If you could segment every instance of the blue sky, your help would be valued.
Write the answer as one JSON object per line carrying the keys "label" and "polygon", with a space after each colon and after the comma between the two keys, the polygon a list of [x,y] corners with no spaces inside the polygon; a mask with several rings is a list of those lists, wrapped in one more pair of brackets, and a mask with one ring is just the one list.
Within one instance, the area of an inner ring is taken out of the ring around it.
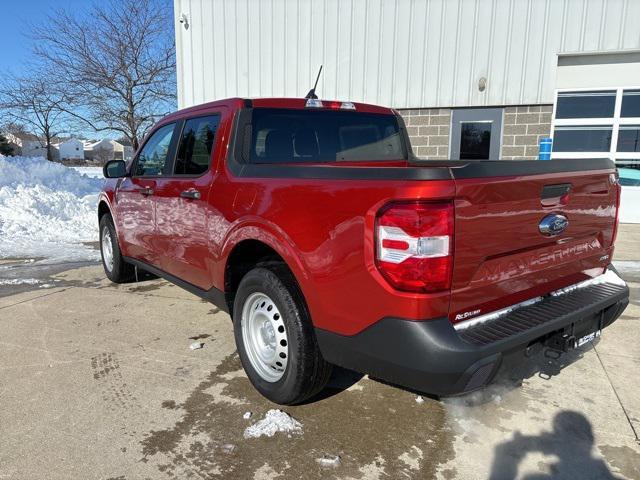
{"label": "blue sky", "polygon": [[[93,0],[0,0],[2,4],[2,25],[0,29],[0,76],[9,73],[20,75],[25,71],[25,64],[35,59],[32,53],[33,41],[30,37],[34,25],[44,28],[47,16],[54,14],[56,10],[62,8],[76,12],[81,16],[84,11],[89,10],[94,2]],[[87,127],[86,131],[74,132],[93,138],[102,137],[106,134],[93,132]],[[167,3],[167,8],[173,8],[171,0],[160,0]],[[120,133],[106,136],[119,136]]]}
{"label": "blue sky", "polygon": [[66,0],[62,1],[50,0],[7,0],[2,2],[2,26],[0,30],[0,72],[6,72],[21,73],[23,62],[31,57],[32,42],[28,35],[30,31],[30,25],[43,23],[48,13],[52,12],[54,8],[87,9],[91,3],[87,0]]}

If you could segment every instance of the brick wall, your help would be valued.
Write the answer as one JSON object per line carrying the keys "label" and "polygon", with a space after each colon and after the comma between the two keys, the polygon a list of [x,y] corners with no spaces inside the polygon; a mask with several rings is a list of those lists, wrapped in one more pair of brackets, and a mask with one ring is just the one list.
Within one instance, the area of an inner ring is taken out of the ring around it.
{"label": "brick wall", "polygon": [[502,153],[501,158],[511,160],[538,159],[539,143],[540,139],[550,135],[551,125],[552,105],[537,105],[530,106],[505,107],[504,111],[502,149]]}
{"label": "brick wall", "polygon": [[401,110],[400,112],[407,126],[408,133],[410,137],[414,153],[420,157],[432,159],[449,159],[449,142],[451,115],[451,109],[415,109],[413,110]]}
{"label": "brick wall", "polygon": [[[536,159],[538,156],[539,142],[541,138],[549,136],[551,127],[552,105],[547,105],[504,107],[504,113],[502,147],[501,158],[512,160]],[[432,159],[449,159],[449,148],[451,109],[445,108],[435,109],[422,109],[400,110],[400,114],[404,118],[415,154],[420,157]]]}

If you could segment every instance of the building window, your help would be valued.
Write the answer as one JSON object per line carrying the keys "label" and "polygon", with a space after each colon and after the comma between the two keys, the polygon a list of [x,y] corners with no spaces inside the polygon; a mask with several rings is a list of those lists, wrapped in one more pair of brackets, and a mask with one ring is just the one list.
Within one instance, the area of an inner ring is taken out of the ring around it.
{"label": "building window", "polygon": [[619,152],[640,152],[640,125],[623,125],[619,127],[617,150]]}
{"label": "building window", "polygon": [[460,159],[490,159],[490,150],[492,122],[461,122]]}
{"label": "building window", "polygon": [[588,118],[604,118],[613,117],[615,108],[616,90],[611,91],[560,92],[557,97],[556,118],[561,119]]}
{"label": "building window", "polygon": [[[615,161],[622,175],[630,170],[636,171],[640,170],[640,163],[638,159],[640,151],[640,87],[635,86],[612,89],[571,91],[560,90],[556,93],[552,133],[553,139],[553,149],[552,158],[599,158],[606,157]],[[627,182],[635,183],[637,179],[629,173]]]}
{"label": "building window", "polygon": [[500,158],[501,136],[503,113],[503,108],[481,108],[479,109],[456,109],[452,111],[451,136],[451,159],[461,160],[472,159],[479,160],[496,159]]}
{"label": "building window", "polygon": [[640,90],[628,90],[623,92],[621,111],[621,117],[627,118],[630,117],[640,117]]}
{"label": "building window", "polygon": [[560,126],[555,128],[554,143],[554,150],[558,152],[609,152],[611,144],[612,126]]}

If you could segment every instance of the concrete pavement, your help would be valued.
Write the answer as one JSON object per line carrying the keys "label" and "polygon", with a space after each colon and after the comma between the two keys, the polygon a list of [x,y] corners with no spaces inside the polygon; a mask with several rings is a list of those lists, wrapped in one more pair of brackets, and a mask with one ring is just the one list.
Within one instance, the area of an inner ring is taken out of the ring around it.
{"label": "concrete pavement", "polygon": [[[622,318],[605,331],[599,343],[553,360],[540,354],[531,362],[510,362],[495,385],[480,392],[455,399],[416,401],[417,394],[341,370],[335,373],[330,387],[321,398],[302,406],[281,408],[303,424],[303,436],[278,434],[271,438],[244,439],[243,431],[275,406],[258,395],[244,376],[235,349],[229,317],[211,305],[160,279],[123,286],[110,285],[97,265],[47,275],[54,288],[38,288],[0,298],[0,479],[77,479],[202,478],[248,479],[289,478],[393,479],[564,478],[640,478],[640,378],[640,273],[632,263],[639,258],[640,228],[623,226],[616,259],[625,262],[624,276],[632,281],[633,301]],[[324,456],[340,455],[340,465],[324,468],[316,461]],[[198,351],[188,347],[196,339],[206,345]]]}

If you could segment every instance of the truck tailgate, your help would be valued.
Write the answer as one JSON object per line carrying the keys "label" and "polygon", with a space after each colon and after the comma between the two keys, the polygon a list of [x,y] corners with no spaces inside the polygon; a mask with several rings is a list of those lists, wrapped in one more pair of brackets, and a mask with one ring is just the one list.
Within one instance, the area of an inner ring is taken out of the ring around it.
{"label": "truck tailgate", "polygon": [[[581,170],[575,161],[554,160],[549,162],[475,162],[459,169],[452,168],[456,186],[455,213],[455,241],[450,320],[455,323],[473,318],[550,292],[601,274],[611,260],[616,219],[618,188],[613,163],[607,160],[584,162]],[[543,233],[544,227],[541,223],[545,218],[551,222],[558,219],[556,232]],[[569,221],[566,228],[562,231],[563,216]]]}

